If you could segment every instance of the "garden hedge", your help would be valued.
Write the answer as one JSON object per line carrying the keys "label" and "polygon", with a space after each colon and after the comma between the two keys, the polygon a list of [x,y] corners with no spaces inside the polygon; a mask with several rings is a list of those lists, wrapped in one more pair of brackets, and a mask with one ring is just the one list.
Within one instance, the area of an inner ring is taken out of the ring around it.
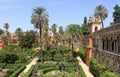
{"label": "garden hedge", "polygon": [[120,75],[119,75],[108,69],[102,64],[99,63],[96,59],[92,57],[90,61],[90,70],[92,74],[96,77],[120,77]]}
{"label": "garden hedge", "polygon": [[85,73],[82,68],[83,67],[79,66],[79,70],[80,70],[81,77],[86,77]]}
{"label": "garden hedge", "polygon": [[30,77],[34,69],[35,65],[32,65],[28,72],[25,73],[23,77]]}
{"label": "garden hedge", "polygon": [[16,77],[24,70],[26,66],[24,65],[22,66],[11,74],[9,77]]}

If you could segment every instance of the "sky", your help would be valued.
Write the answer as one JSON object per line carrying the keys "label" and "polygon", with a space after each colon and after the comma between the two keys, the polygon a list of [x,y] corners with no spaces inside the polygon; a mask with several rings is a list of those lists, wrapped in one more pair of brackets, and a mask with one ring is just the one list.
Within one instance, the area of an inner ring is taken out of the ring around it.
{"label": "sky", "polygon": [[4,23],[9,23],[10,26],[9,29],[10,32],[15,32],[15,31],[19,26],[23,31],[32,30],[34,29],[34,25],[32,24],[31,23],[31,18],[33,11],[33,9],[40,6],[46,8],[47,11],[49,16],[49,26],[50,26],[55,23],[59,28],[59,26],[63,26],[63,28],[65,28],[70,24],[79,24],[81,25],[85,16],[86,16],[88,20],[90,16],[94,15],[94,11],[97,5],[103,5],[107,8],[108,12],[108,18],[105,19],[104,22],[105,27],[109,26],[110,22],[114,21],[112,15],[114,11],[113,7],[117,4],[120,6],[120,0],[0,0],[0,29],[4,29]]}

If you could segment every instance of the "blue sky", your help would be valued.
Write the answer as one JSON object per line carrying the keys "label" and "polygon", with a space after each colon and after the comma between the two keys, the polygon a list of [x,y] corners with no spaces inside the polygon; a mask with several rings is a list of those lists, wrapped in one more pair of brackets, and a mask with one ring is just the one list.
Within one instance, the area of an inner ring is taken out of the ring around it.
{"label": "blue sky", "polygon": [[86,16],[88,18],[94,14],[95,7],[102,4],[103,5],[107,8],[108,12],[108,17],[104,22],[105,26],[109,26],[109,23],[113,21],[112,16],[113,11],[114,11],[113,7],[117,4],[120,5],[120,0],[0,0],[0,27],[2,30],[5,22],[6,24],[6,22],[10,24],[9,32],[13,32],[17,29],[16,28],[20,27],[21,28],[25,31],[32,29],[34,29],[34,28],[33,24],[30,23],[31,19],[32,11],[33,8],[40,6],[44,7],[48,11],[49,17],[49,26],[50,26],[55,23],[59,26],[63,26],[65,28],[67,25],[72,24],[79,24],[81,25],[83,21],[84,16]]}

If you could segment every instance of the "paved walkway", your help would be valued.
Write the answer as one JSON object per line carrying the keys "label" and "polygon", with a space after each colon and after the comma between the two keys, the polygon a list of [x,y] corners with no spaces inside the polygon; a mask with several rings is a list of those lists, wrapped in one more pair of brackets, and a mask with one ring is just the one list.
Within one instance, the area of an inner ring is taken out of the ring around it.
{"label": "paved walkway", "polygon": [[32,65],[35,65],[38,59],[39,58],[35,58],[27,65],[26,66],[26,67],[22,73],[19,73],[21,74],[17,77],[22,77],[20,75],[25,73],[28,72]]}
{"label": "paved walkway", "polygon": [[80,57],[77,57],[78,62],[79,60],[79,66],[80,64],[82,68],[86,75],[86,77],[95,77],[90,73],[89,68],[82,60]]}

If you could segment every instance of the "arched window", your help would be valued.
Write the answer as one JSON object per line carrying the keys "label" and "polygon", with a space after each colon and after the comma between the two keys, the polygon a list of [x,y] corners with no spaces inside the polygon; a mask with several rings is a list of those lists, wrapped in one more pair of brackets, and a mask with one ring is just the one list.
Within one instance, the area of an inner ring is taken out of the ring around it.
{"label": "arched window", "polygon": [[98,29],[98,28],[96,25],[95,29],[95,33]]}
{"label": "arched window", "polygon": [[103,43],[102,48],[104,51],[104,40],[102,40],[102,45]]}
{"label": "arched window", "polygon": [[112,43],[112,51],[114,51],[114,40]]}
{"label": "arched window", "polygon": [[109,47],[108,40],[105,40],[107,41],[107,51],[108,49],[108,45]]}

